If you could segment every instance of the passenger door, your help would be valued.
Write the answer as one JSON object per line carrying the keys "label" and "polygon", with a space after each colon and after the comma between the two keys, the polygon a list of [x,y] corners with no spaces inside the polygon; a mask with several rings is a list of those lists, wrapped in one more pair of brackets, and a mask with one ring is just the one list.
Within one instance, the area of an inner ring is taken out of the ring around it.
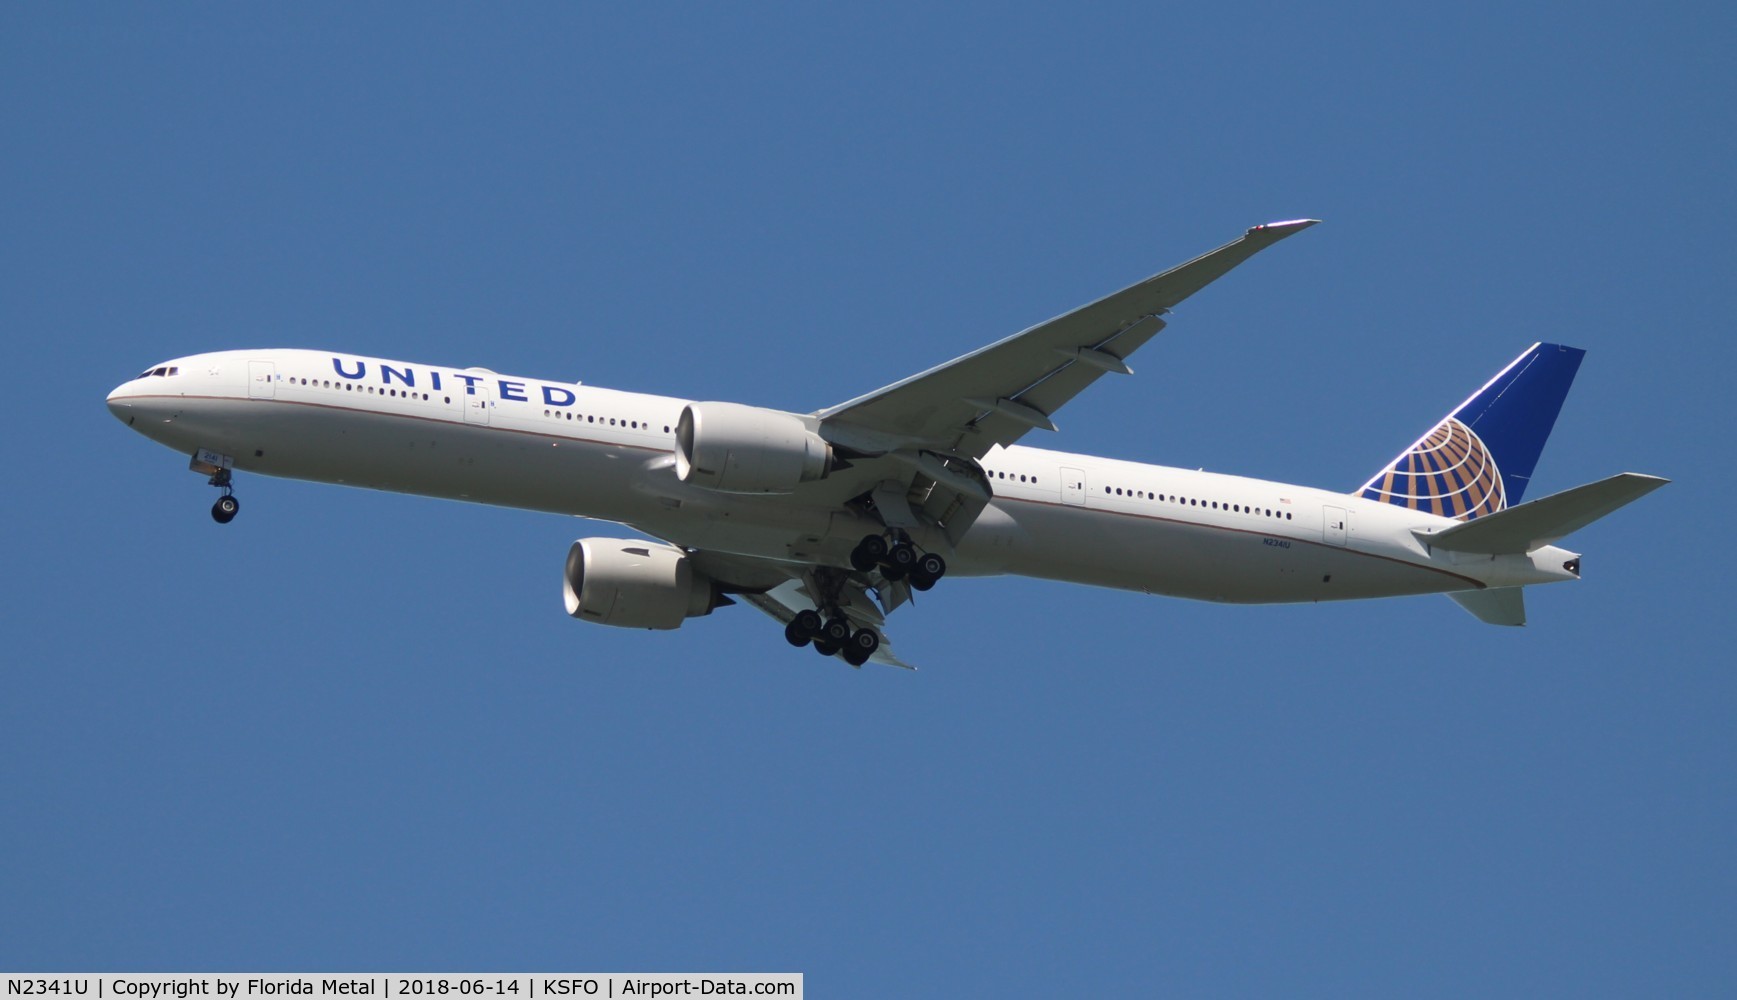
{"label": "passenger door", "polygon": [[470,388],[474,390],[461,397],[465,406],[465,419],[467,423],[488,425],[493,404],[491,387],[486,384],[479,384]]}
{"label": "passenger door", "polygon": [[1348,520],[1349,515],[1346,509],[1327,505],[1323,508],[1324,524],[1324,538],[1327,543],[1340,546],[1347,545]]}
{"label": "passenger door", "polygon": [[248,361],[249,381],[249,397],[256,399],[270,399],[275,397],[275,366],[274,362],[256,361]]}
{"label": "passenger door", "polygon": [[1084,505],[1085,501],[1086,479],[1085,474],[1082,470],[1064,467],[1060,469],[1060,473],[1062,485],[1062,499],[1064,503],[1072,505]]}

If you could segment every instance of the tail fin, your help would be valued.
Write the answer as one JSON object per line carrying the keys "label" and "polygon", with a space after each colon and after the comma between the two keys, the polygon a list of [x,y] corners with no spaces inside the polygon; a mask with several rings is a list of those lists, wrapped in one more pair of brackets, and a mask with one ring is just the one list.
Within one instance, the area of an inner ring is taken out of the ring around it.
{"label": "tail fin", "polygon": [[1519,504],[1585,352],[1561,345],[1540,343],[1532,346],[1421,438],[1381,470],[1357,492],[1363,497],[1467,521]]}

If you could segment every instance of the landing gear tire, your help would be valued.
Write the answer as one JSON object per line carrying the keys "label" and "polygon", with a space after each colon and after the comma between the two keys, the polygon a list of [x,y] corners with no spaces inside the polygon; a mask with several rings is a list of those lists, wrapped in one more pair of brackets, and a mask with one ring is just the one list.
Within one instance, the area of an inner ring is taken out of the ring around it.
{"label": "landing gear tire", "polygon": [[835,649],[844,647],[850,640],[852,635],[851,627],[848,620],[841,617],[835,617],[826,622],[817,642],[823,641]]}
{"label": "landing gear tire", "polygon": [[821,617],[817,611],[810,609],[805,609],[796,613],[789,628],[806,639],[814,639],[822,633],[823,622]]}
{"label": "landing gear tire", "polygon": [[799,648],[809,644],[811,638],[798,629],[796,619],[785,626],[785,639],[793,646]]}
{"label": "landing gear tire", "polygon": [[881,643],[878,632],[872,628],[865,627],[852,633],[849,640],[842,649],[842,656],[852,667],[860,667],[868,662]]}
{"label": "landing gear tire", "polygon": [[239,503],[233,495],[233,475],[231,469],[224,467],[217,467],[208,480],[208,485],[219,488],[224,492],[211,509],[211,515],[217,523],[226,524],[233,520],[239,510]]}
{"label": "landing gear tire", "polygon": [[888,544],[885,538],[879,535],[868,535],[863,538],[851,553],[851,562],[853,567],[860,572],[869,572],[882,562],[888,551]]}
{"label": "landing gear tire", "polygon": [[864,662],[876,652],[881,644],[881,639],[877,631],[871,627],[857,630],[852,636],[847,651],[859,654]]}
{"label": "landing gear tire", "polygon": [[841,647],[821,640],[814,641],[813,647],[817,652],[823,656],[830,656],[834,655],[840,651]]}
{"label": "landing gear tire", "polygon": [[918,553],[913,546],[905,542],[901,542],[892,546],[887,552],[883,562],[887,568],[892,569],[899,572],[901,576],[910,572],[918,560]]}
{"label": "landing gear tire", "polygon": [[910,572],[911,587],[919,591],[929,591],[946,572],[946,565],[943,558],[933,553],[925,553],[917,561]]}

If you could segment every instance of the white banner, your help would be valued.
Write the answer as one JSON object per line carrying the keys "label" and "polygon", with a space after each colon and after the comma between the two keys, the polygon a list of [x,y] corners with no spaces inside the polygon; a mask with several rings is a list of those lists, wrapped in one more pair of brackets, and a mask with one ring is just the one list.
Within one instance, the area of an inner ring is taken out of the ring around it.
{"label": "white banner", "polygon": [[196,997],[226,1000],[368,998],[384,1000],[391,998],[484,998],[490,1000],[586,1000],[590,998],[731,997],[803,997],[802,973],[325,973],[115,973],[93,974],[54,974],[5,974],[5,997],[44,1000],[185,1000]]}

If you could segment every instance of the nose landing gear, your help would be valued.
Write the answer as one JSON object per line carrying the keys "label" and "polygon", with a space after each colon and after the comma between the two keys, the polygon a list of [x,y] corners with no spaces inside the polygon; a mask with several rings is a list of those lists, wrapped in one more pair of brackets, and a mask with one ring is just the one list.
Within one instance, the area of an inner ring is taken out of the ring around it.
{"label": "nose landing gear", "polygon": [[221,468],[210,477],[208,484],[223,489],[224,493],[214,504],[211,509],[211,516],[218,524],[226,524],[233,520],[239,511],[239,503],[233,494],[231,469]]}
{"label": "nose landing gear", "polygon": [[233,461],[230,457],[202,448],[194,452],[189,467],[190,471],[208,476],[208,485],[221,489],[224,493],[211,507],[211,516],[217,523],[226,524],[234,519],[239,510],[239,503],[233,494],[232,473]]}

